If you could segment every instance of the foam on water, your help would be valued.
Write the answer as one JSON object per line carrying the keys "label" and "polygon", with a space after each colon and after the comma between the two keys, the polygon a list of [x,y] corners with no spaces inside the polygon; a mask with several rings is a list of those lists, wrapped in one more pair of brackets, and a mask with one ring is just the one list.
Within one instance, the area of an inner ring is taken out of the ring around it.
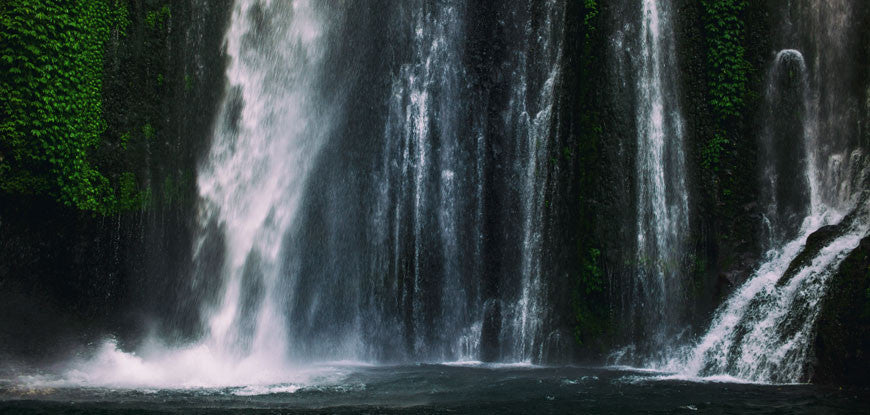
{"label": "foam on water", "polygon": [[530,362],[518,362],[498,363],[486,362],[474,360],[470,360],[466,361],[451,361],[438,363],[442,365],[458,367],[474,367],[494,369],[526,368],[539,368],[544,366],[537,365]]}
{"label": "foam on water", "polygon": [[284,393],[294,393],[302,388],[302,386],[296,385],[274,385],[272,386],[247,386],[233,391],[232,394],[239,396],[257,396]]}
{"label": "foam on water", "polygon": [[116,389],[142,389],[147,390],[221,388],[243,386],[260,390],[275,390],[301,387],[306,385],[333,384],[340,382],[349,373],[349,369],[339,366],[293,366],[285,364],[277,364],[271,358],[267,359],[254,355],[235,361],[224,359],[203,343],[182,349],[168,349],[162,345],[145,346],[135,353],[124,352],[118,348],[114,341],[107,341],[92,358],[72,362],[60,376],[46,375],[32,375],[19,377],[18,381],[29,386],[39,388],[78,387],[100,387]]}

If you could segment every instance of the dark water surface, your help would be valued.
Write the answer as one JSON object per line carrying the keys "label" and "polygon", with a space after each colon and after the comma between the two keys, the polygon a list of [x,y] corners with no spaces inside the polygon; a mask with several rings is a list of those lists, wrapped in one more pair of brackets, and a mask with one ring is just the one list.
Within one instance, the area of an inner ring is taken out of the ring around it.
{"label": "dark water surface", "polygon": [[122,389],[64,386],[52,387],[27,377],[4,381],[0,387],[0,414],[207,414],[376,413],[618,413],[716,414],[725,413],[782,414],[870,413],[870,400],[866,389],[843,389],[810,385],[765,385],[669,379],[658,373],[633,371],[628,369],[557,367],[416,365],[406,366],[359,367],[335,369],[340,376],[331,376],[327,367],[321,383],[316,379],[310,384],[287,384],[266,386],[201,389]]}

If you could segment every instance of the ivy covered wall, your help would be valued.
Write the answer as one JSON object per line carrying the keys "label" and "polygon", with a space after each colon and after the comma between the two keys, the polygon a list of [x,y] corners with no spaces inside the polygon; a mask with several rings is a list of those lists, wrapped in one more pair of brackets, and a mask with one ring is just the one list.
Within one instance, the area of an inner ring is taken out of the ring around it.
{"label": "ivy covered wall", "polygon": [[[72,1],[50,0],[7,0],[0,9],[0,96],[9,97],[0,101],[0,316],[0,350],[40,358],[76,352],[76,347],[105,332],[125,334],[132,340],[143,328],[158,329],[165,322],[143,321],[148,310],[182,307],[188,290],[180,283],[190,261],[196,193],[195,172],[197,160],[208,143],[224,80],[223,34],[229,19],[231,0],[106,0]],[[179,309],[175,314],[196,320],[197,313]],[[164,324],[185,328],[184,319]]]}
{"label": "ivy covered wall", "polygon": [[105,46],[112,36],[125,36],[130,21],[126,2],[119,0],[101,0],[74,2],[46,0],[11,0],[0,12],[0,72],[7,74],[0,81],[0,95],[6,97],[1,105],[0,138],[0,191],[14,194],[47,195],[66,205],[104,215],[137,207],[143,202],[134,174],[128,171],[109,171],[94,161],[94,152],[104,146],[113,146],[118,152],[127,149],[123,137],[105,137],[106,124],[102,99]]}

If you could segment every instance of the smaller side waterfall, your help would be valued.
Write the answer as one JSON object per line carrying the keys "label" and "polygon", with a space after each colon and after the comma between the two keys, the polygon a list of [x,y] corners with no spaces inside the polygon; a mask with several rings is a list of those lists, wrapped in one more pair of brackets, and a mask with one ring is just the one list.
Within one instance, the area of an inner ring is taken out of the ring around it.
{"label": "smaller side waterfall", "polygon": [[[827,211],[807,218],[800,231],[799,236],[779,249],[769,251],[767,260],[744,285],[740,287],[717,312],[708,331],[697,343],[669,365],[669,369],[698,377],[725,375],[740,379],[760,382],[791,383],[806,380],[806,363],[813,336],[813,328],[830,278],[840,264],[870,231],[870,225],[865,218],[870,217],[870,201],[864,194],[856,209],[845,218],[834,211]],[[827,223],[839,223],[821,229]]]}
{"label": "smaller side waterfall", "polygon": [[808,246],[806,240],[821,224],[835,222],[839,219],[834,213],[811,218],[806,221],[798,237],[780,249],[769,252],[769,258],[744,285],[740,287],[716,313],[710,328],[691,351],[670,365],[672,369],[697,376],[729,375],[740,379],[764,382],[787,383],[805,380],[805,364],[813,336],[812,329],[819,312],[820,303],[826,292],[827,282],[842,261],[867,234],[870,226],[860,217],[870,215],[870,206],[865,202],[823,241],[815,241],[819,246]]}
{"label": "smaller side waterfall", "polygon": [[762,240],[766,243],[765,250],[773,249],[796,237],[804,218],[813,204],[810,199],[815,195],[808,173],[808,166],[814,163],[807,159],[813,155],[806,150],[813,144],[807,141],[815,136],[808,107],[810,90],[806,64],[801,53],[793,48],[778,52],[769,73],[765,99],[764,128],[760,141],[761,156],[760,165],[764,166],[761,173],[761,205],[767,207],[764,216],[765,234]]}
{"label": "smaller side waterfall", "polygon": [[[409,22],[413,31],[409,62],[403,64],[393,80],[384,138],[378,209],[381,214],[373,218],[372,229],[389,229],[389,234],[382,234],[385,263],[393,284],[408,351],[412,356],[439,359],[456,358],[457,354],[475,353],[468,344],[469,338],[479,338],[479,333],[468,333],[477,317],[478,286],[465,284],[460,263],[476,264],[480,259],[463,251],[461,233],[477,225],[461,214],[473,204],[465,195],[479,197],[465,177],[471,176],[471,161],[463,157],[458,125],[460,96],[464,3],[447,2],[436,5],[414,2]],[[465,339],[465,345],[446,344],[453,339]]]}
{"label": "smaller side waterfall", "polygon": [[522,238],[520,274],[521,292],[502,334],[503,342],[514,342],[508,347],[510,359],[524,361],[541,360],[544,347],[557,347],[558,338],[541,339],[546,310],[541,271],[542,227],[545,187],[544,174],[547,161],[556,93],[556,85],[560,76],[562,64],[562,33],[558,26],[563,18],[563,6],[554,0],[548,0],[536,29],[531,21],[522,25],[522,46],[515,54],[515,59],[522,70],[515,72],[516,79],[511,82],[519,87],[515,88],[509,104],[511,117],[506,121],[508,130],[518,131],[515,140],[516,152],[521,157],[514,162],[521,178],[522,220]]}
{"label": "smaller side waterfall", "polygon": [[[814,333],[813,329],[830,279],[841,263],[870,231],[870,202],[867,159],[858,149],[847,155],[828,153],[829,149],[818,144],[820,115],[816,98],[807,80],[806,65],[800,52],[787,48],[777,53],[769,75],[767,124],[761,138],[764,158],[762,183],[763,195],[770,206],[766,214],[769,250],[762,265],[717,311],[706,334],[669,363],[669,369],[696,377],[723,376],[758,382],[790,383],[807,381],[807,362]],[[821,184],[833,174],[842,180],[831,197],[820,197]],[[820,158],[828,161],[820,166]]]}
{"label": "smaller side waterfall", "polygon": [[857,46],[861,42],[860,23],[853,12],[853,2],[846,0],[794,0],[783,9],[781,42],[787,47],[775,54],[768,75],[763,129],[760,136],[761,202],[766,204],[766,253],[764,261],[743,285],[737,288],[715,314],[708,331],[670,363],[669,369],[691,376],[727,376],[755,382],[790,383],[808,381],[815,324],[831,278],[848,255],[870,231],[869,161],[859,148],[861,121],[854,109],[860,105],[852,83],[863,75],[864,68],[852,69]]}

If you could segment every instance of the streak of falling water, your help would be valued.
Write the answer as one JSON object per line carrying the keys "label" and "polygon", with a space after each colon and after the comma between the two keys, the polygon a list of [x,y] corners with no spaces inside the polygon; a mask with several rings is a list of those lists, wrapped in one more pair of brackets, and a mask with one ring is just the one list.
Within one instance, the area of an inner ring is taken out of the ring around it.
{"label": "streak of falling water", "polygon": [[[389,240],[389,273],[394,281],[411,354],[419,359],[482,360],[482,330],[485,311],[496,304],[501,308],[493,358],[508,361],[530,361],[539,359],[545,309],[539,263],[547,153],[557,84],[561,69],[561,50],[564,4],[560,0],[519,2],[502,7],[511,11],[499,25],[505,27],[505,39],[495,38],[492,42],[511,41],[510,52],[487,71],[502,72],[509,90],[504,102],[471,91],[474,73],[483,69],[465,67],[468,10],[477,6],[459,1],[412,2],[411,22],[413,26],[410,60],[402,65],[393,77],[384,140],[384,155],[378,205],[375,228],[390,228],[390,235],[379,234],[382,240]],[[508,224],[516,238],[501,242],[492,237],[489,243],[517,244],[516,266],[506,268],[497,298],[483,299],[484,268],[499,265],[485,263],[482,254],[485,220],[515,207],[520,220]],[[487,178],[487,163],[504,165],[507,177]],[[489,132],[485,112],[499,111],[497,133]],[[493,192],[504,192],[504,205],[488,207],[485,201]],[[488,159],[488,147],[508,147],[495,159]],[[470,120],[472,126],[466,130],[463,123]],[[500,181],[511,181],[506,190]],[[468,107],[481,114],[468,114]]]}
{"label": "streak of falling water", "polygon": [[[453,353],[435,337],[454,338],[466,327],[473,311],[465,309],[470,300],[459,278],[462,273],[457,264],[459,256],[459,208],[466,192],[461,192],[463,162],[458,145],[457,111],[459,80],[461,70],[463,2],[449,1],[433,5],[416,1],[411,18],[413,29],[411,62],[402,65],[393,82],[390,100],[390,111],[385,131],[384,183],[389,183],[392,189],[384,188],[381,204],[393,204],[390,224],[376,223],[374,227],[391,227],[393,231],[391,251],[393,266],[390,272],[398,285],[397,292],[408,316],[404,317],[413,355],[441,358],[452,358]],[[407,246],[412,250],[411,265],[403,265],[403,251]],[[437,229],[438,243],[433,245],[432,230]],[[442,299],[442,304],[432,304],[431,297]],[[433,333],[432,321],[442,326]],[[437,286],[442,287],[442,292],[430,292]]]}
{"label": "streak of falling water", "polygon": [[685,180],[685,163],[682,119],[678,103],[674,38],[668,1],[644,0],[642,7],[637,106],[636,120],[637,124],[637,262],[638,274],[635,284],[635,301],[634,318],[641,316],[642,325],[640,337],[651,343],[643,346],[656,350],[668,345],[675,325],[682,284],[680,272],[683,243],[681,239],[688,227],[688,197]]}
{"label": "streak of falling water", "polygon": [[[525,155],[518,162],[517,169],[522,171],[523,229],[521,276],[521,292],[512,321],[508,325],[512,331],[507,337],[513,339],[513,357],[523,361],[541,360],[542,354],[540,347],[544,347],[541,330],[545,312],[541,271],[542,227],[545,183],[543,179],[549,147],[556,82],[560,76],[562,56],[562,34],[557,28],[564,12],[556,1],[548,1],[543,25],[533,31],[530,21],[524,26],[526,43],[518,58],[522,67],[527,68],[532,64],[530,50],[538,49],[545,52],[540,62],[553,62],[539,91],[530,90],[529,70],[520,72],[511,102],[514,114],[519,114],[518,122],[522,127],[524,137],[517,141],[518,153]],[[530,92],[536,101],[532,105],[527,104]]]}
{"label": "streak of falling water", "polygon": [[761,202],[766,208],[764,216],[766,249],[775,249],[795,237],[805,216],[810,213],[810,207],[817,205],[816,181],[810,177],[811,170],[807,167],[814,165],[814,153],[807,148],[814,145],[814,129],[807,68],[802,54],[798,50],[786,49],[777,53],[768,75],[768,83],[766,89],[766,105],[763,130],[761,136]]}
{"label": "streak of falling water", "polygon": [[211,150],[199,173],[198,185],[202,202],[200,217],[204,238],[208,232],[223,232],[225,260],[220,277],[223,281],[223,295],[208,313],[206,344],[219,354],[234,359],[260,356],[266,359],[281,359],[287,352],[286,322],[283,311],[284,278],[294,278],[281,272],[285,237],[293,226],[307,174],[329,128],[328,117],[318,101],[317,88],[324,53],[323,44],[328,25],[315,1],[298,0],[292,2],[241,0],[235,6],[230,29],[226,37],[226,49],[231,61],[227,71],[228,87],[216,128]]}

